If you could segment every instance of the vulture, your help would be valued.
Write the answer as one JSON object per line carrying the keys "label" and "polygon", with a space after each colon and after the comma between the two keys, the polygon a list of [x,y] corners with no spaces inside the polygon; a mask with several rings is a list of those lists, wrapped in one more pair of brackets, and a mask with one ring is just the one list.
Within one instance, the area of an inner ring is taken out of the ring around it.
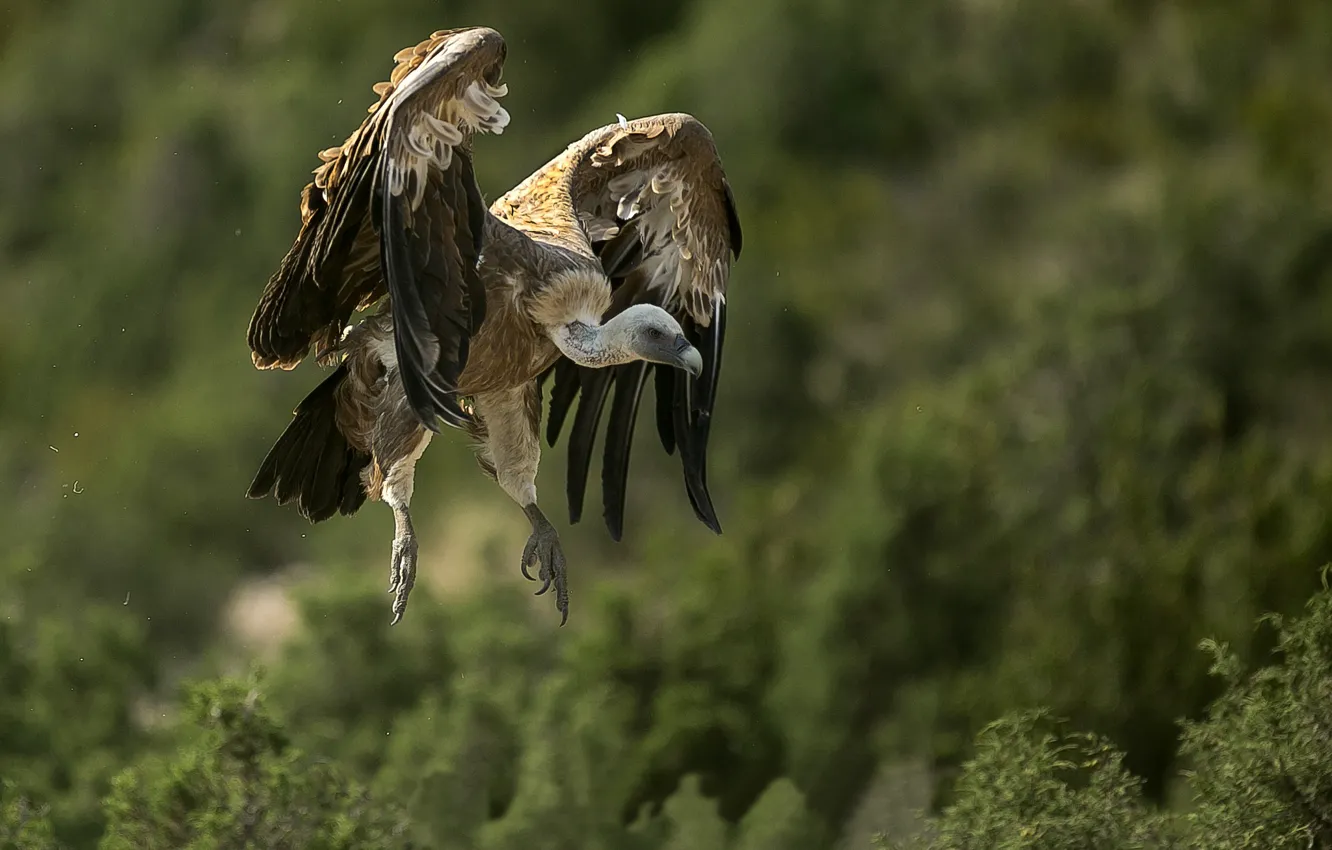
{"label": "vulture", "polygon": [[522,508],[532,530],[519,562],[523,576],[554,592],[561,625],[568,620],[568,571],[557,531],[538,505],[536,483],[540,452],[543,389],[550,384],[545,437],[552,448],[569,418],[566,493],[571,524],[580,519],[595,437],[609,401],[602,465],[603,515],[612,539],[621,539],[631,438],[646,383],[653,381],[656,429],[666,453],[679,452],[686,492],[696,517],[716,534],[722,532],[707,484],[706,454],[721,365],[728,277],[742,240],[735,202],[710,131],[690,114],[674,113],[617,122],[592,130],[487,208],[473,172],[473,136],[504,131],[511,117],[499,103],[506,43],[493,28],[442,30],[397,54],[390,80],[373,87],[379,99],[342,145],[320,152],[321,163],[301,195],[299,233],[262,293],[246,334],[256,368],[292,370],[311,353],[330,373],[304,398],[260,465],[247,496],[291,503],[312,523],[355,513],[367,499],[387,502],[396,520],[390,563],[391,623],[400,622],[416,578],[418,546],[409,508],[417,462],[442,423],[470,437],[481,469]]}

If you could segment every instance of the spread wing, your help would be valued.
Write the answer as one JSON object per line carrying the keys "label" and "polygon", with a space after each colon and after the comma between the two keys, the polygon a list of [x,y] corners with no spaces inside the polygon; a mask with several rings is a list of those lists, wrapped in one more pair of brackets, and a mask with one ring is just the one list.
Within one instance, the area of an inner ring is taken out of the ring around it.
{"label": "spread wing", "polygon": [[722,531],[706,484],[706,452],[720,374],[726,323],[726,289],[733,257],[739,258],[742,236],[734,199],[709,130],[689,115],[668,114],[610,125],[587,135],[491,208],[497,215],[531,232],[549,228],[551,208],[572,209],[588,249],[600,259],[613,287],[612,305],[604,320],[635,304],[652,303],[672,312],[704,359],[703,371],[697,379],[669,366],[640,362],[600,369],[581,367],[562,356],[540,380],[553,376],[546,440],[553,446],[576,400],[581,395],[570,431],[567,489],[571,523],[581,517],[594,440],[608,399],[610,404],[602,466],[603,513],[612,538],[621,539],[631,441],[643,390],[650,378],[654,382],[656,430],[667,453],[680,452],[686,490],[696,516],[717,534]]}
{"label": "spread wing", "polygon": [[510,118],[496,100],[508,91],[500,82],[507,47],[499,33],[485,27],[437,32],[421,43],[398,53],[390,81],[374,86],[379,98],[362,124],[341,146],[321,152],[322,163],[301,195],[302,224],[296,240],[262,294],[247,335],[256,367],[293,369],[313,347],[320,360],[332,357],[351,314],[388,295],[394,324],[397,362],[409,403],[427,427],[438,431],[437,416],[457,425],[467,420],[454,395],[458,377],[466,364],[469,341],[485,317],[485,295],[478,271],[486,209],[472,170],[470,136],[477,132],[501,133]]}

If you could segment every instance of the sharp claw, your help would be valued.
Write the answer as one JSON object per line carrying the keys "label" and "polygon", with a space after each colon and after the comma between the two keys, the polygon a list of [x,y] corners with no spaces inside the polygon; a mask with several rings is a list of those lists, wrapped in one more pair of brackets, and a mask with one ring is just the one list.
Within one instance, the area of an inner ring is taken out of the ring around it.
{"label": "sharp claw", "polygon": [[405,612],[407,605],[407,600],[410,589],[400,590],[396,597],[392,607],[393,615],[390,625],[392,626],[400,622]]}
{"label": "sharp claw", "polygon": [[388,592],[394,594],[395,598],[392,605],[393,616],[390,625],[396,625],[403,617],[410,593],[414,586],[417,554],[414,540],[410,538],[406,540],[395,540],[392,553],[390,586]]}
{"label": "sharp claw", "polygon": [[562,615],[560,626],[563,627],[567,621],[569,608],[565,562],[561,554],[557,561],[559,567],[554,571],[556,579],[555,583],[557,598],[557,607]]}
{"label": "sharp claw", "polygon": [[[566,562],[557,536],[553,528],[539,519],[534,521],[534,530],[525,547],[520,565],[524,577],[534,581],[539,579],[543,582],[533,596],[541,596],[554,588],[557,599],[557,608],[561,614],[561,627],[568,621],[568,599],[566,577]],[[541,564],[536,580],[532,576],[528,568],[537,563]]]}
{"label": "sharp claw", "polygon": [[536,560],[537,542],[535,533],[528,541],[525,547],[520,567],[521,573],[527,580],[532,581],[537,580],[529,573],[529,567]]}

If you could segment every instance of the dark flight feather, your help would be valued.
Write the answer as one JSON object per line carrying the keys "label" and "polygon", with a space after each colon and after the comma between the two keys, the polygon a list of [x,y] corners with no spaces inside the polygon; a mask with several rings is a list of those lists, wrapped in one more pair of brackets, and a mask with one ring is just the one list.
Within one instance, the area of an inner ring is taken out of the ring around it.
{"label": "dark flight feather", "polygon": [[336,425],[337,390],[348,373],[346,365],[341,365],[303,399],[294,412],[294,417],[264,458],[247,492],[248,498],[261,499],[272,493],[279,505],[296,501],[298,512],[312,522],[321,522],[339,512],[345,515],[354,514],[366,499],[360,476],[361,472],[371,461],[370,454],[358,452],[351,447]]}
{"label": "dark flight feather", "polygon": [[622,226],[617,234],[608,240],[593,243],[593,250],[601,261],[604,272],[608,278],[614,281],[623,280],[644,258],[644,246],[636,225],[636,220],[631,220]]}
{"label": "dark flight feather", "polygon": [[[698,519],[717,534],[723,533],[708,491],[706,479],[706,432],[697,428],[697,417],[695,411],[696,381],[687,375],[677,375],[675,381],[675,396],[673,400],[673,410],[674,430],[682,464],[686,489],[691,504]],[[694,329],[686,327],[686,334],[697,347],[699,342],[697,333],[689,333]],[[710,365],[705,360],[704,370]]]}
{"label": "dark flight feather", "polygon": [[703,359],[704,368],[697,381],[697,390],[691,414],[694,428],[698,435],[695,441],[705,448],[710,430],[712,414],[716,403],[717,389],[719,385],[726,325],[726,306],[724,301],[718,301],[714,306],[713,316],[708,327],[700,329],[693,329],[697,337],[696,345]]}
{"label": "dark flight feather", "polygon": [[724,192],[725,210],[727,218],[730,247],[734,258],[738,260],[742,251],[743,234],[733,191],[728,181],[722,180]]}
{"label": "dark flight feather", "polygon": [[413,212],[409,205],[410,187],[397,197],[386,191],[391,157],[385,156],[380,177],[382,265],[389,290],[398,367],[409,403],[425,426],[438,433],[437,417],[460,428],[470,420],[457,401],[456,386],[466,362],[473,319],[478,313],[484,318],[484,294],[476,264],[479,253],[470,227],[468,190],[475,191],[475,181],[463,179],[463,155],[457,151],[447,172],[432,174],[425,185],[420,206]]}
{"label": "dark flight feather", "polygon": [[628,470],[634,427],[639,404],[648,373],[650,364],[640,361],[614,367],[614,393],[608,421],[602,466],[602,483],[604,516],[611,538],[618,542],[622,537]]}
{"label": "dark flight feather", "polygon": [[569,453],[566,491],[571,525],[577,523],[581,518],[593,447],[608,391],[614,374],[612,369],[595,369],[576,367],[579,373],[581,398],[569,436]]}
{"label": "dark flight feather", "polygon": [[581,386],[581,370],[576,364],[566,358],[560,358],[545,374],[553,373],[554,378],[549,405],[550,414],[547,423],[547,444],[553,447]]}
{"label": "dark flight feather", "polygon": [[703,370],[697,380],[686,376],[677,376],[676,414],[685,418],[676,420],[676,439],[681,448],[681,456],[686,486],[697,517],[717,534],[723,533],[707,485],[707,448],[721,364],[722,347],[725,333],[725,302],[719,300],[714,307],[713,316],[708,328],[700,328],[691,320],[686,320],[685,332],[702,356]]}
{"label": "dark flight feather", "polygon": [[657,430],[664,450],[669,455],[673,455],[676,448],[673,415],[674,382],[676,378],[676,372],[672,368],[662,365],[654,365],[655,379],[654,388]]}

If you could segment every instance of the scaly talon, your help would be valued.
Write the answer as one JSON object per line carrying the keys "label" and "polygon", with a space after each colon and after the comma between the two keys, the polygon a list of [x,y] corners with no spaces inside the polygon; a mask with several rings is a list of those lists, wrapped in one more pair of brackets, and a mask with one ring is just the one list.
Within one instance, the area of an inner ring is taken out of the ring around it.
{"label": "scaly talon", "polygon": [[536,562],[537,536],[535,533],[527,540],[520,565],[520,571],[526,580],[533,581],[537,580],[529,573],[529,564]]}
{"label": "scaly talon", "polygon": [[524,509],[533,525],[533,531],[525,547],[520,567],[522,574],[530,580],[534,580],[529,570],[535,564],[540,563],[538,578],[544,581],[541,587],[534,595],[540,596],[554,587],[556,594],[557,608],[562,614],[561,627],[568,621],[568,600],[566,560],[556,530],[534,504]]}
{"label": "scaly talon", "polygon": [[394,594],[391,625],[395,625],[401,620],[416,579],[418,555],[418,545],[409,518],[404,510],[398,519],[397,533],[393,542],[390,578],[388,592]]}

